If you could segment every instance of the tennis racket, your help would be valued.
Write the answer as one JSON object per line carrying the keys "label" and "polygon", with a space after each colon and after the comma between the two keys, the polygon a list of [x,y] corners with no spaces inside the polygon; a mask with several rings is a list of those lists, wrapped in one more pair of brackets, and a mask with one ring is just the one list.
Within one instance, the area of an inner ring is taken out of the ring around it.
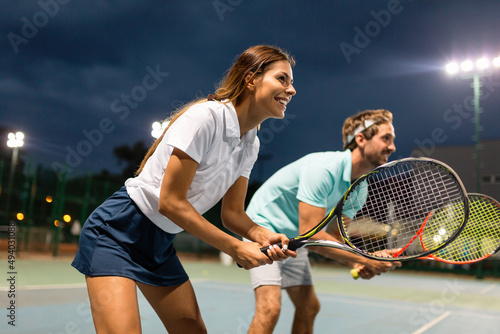
{"label": "tennis racket", "polygon": [[[436,160],[427,158],[406,158],[381,165],[354,181],[338,203],[320,223],[308,232],[289,240],[289,247],[292,251],[302,247],[331,247],[344,250],[376,260],[393,261],[403,261],[418,258],[439,250],[456,238],[464,226],[469,214],[469,203],[465,189],[457,174],[448,166]],[[314,239],[310,239],[328,224],[336,221],[344,243]],[[396,256],[386,250],[398,250]],[[264,247],[260,250],[266,254],[268,247]]]}
{"label": "tennis racket", "polygon": [[[500,250],[500,203],[494,199],[483,194],[472,193],[468,195],[470,210],[468,220],[464,228],[457,237],[457,238],[443,248],[424,257],[418,258],[425,260],[434,260],[451,264],[468,264],[478,262],[487,258]],[[351,274],[356,280],[359,276],[358,269],[351,269]],[[425,242],[420,238],[422,249],[426,249]]]}
{"label": "tennis racket", "polygon": [[[468,195],[469,201],[470,211],[468,220],[464,228],[455,240],[441,250],[429,254],[428,258],[452,264],[468,264],[477,262],[483,260],[497,252],[500,248],[500,203],[487,195],[474,193]],[[421,244],[424,248],[426,244]]]}

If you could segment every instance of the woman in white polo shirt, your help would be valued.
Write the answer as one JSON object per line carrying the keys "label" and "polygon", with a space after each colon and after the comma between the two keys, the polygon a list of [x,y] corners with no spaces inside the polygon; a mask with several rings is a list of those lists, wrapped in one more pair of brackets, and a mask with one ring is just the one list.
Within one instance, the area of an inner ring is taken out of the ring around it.
{"label": "woman in white polo shirt", "polygon": [[[294,59],[279,48],[261,45],[252,47],[242,53],[227,73],[214,95],[191,103],[180,110],[170,120],[169,126],[148,151],[135,177],[127,180],[124,187],[113,195],[91,214],[82,229],[79,250],[72,265],[86,276],[94,324],[97,332],[140,333],[140,318],[137,298],[136,285],[141,290],[160,318],[169,333],[181,332],[192,333],[206,332],[193,289],[172,245],[175,234],[184,230],[230,255],[241,266],[248,269],[292,256],[297,256],[295,252],[273,248],[265,255],[260,252],[260,247],[281,241],[286,245],[289,239],[283,234],[277,234],[255,224],[245,213],[244,204],[250,172],[258,155],[259,145],[256,128],[267,118],[283,118],[286,107],[295,93],[292,70]],[[228,229],[255,242],[245,242],[224,233],[201,216],[222,198],[221,218]]]}

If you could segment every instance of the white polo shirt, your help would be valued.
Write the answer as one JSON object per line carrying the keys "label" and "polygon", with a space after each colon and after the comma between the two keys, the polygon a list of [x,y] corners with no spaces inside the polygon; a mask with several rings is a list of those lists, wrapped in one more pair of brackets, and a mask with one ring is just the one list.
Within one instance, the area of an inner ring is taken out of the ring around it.
{"label": "white polo shirt", "polygon": [[210,101],[193,106],[182,114],[170,127],[154,152],[146,163],[142,172],[136,177],[128,179],[125,183],[128,194],[146,216],[159,227],[165,231],[174,234],[184,230],[158,211],[160,190],[164,173],[174,147],[186,153],[199,164],[193,180],[188,190],[187,199],[197,211],[203,214],[217,203],[240,176],[249,178],[251,170],[257,158],[260,144],[257,135],[257,128],[253,129],[240,138],[240,130],[236,111],[231,102],[223,103],[215,101]]}

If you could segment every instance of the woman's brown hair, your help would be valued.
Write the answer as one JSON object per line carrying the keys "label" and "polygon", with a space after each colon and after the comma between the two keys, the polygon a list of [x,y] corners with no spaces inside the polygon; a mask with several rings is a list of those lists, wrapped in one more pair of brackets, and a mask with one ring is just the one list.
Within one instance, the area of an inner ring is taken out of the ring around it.
{"label": "woman's brown hair", "polygon": [[[275,62],[284,60],[289,62],[292,68],[295,64],[294,58],[283,50],[277,47],[264,45],[257,45],[249,48],[242,53],[227,72],[217,87],[215,94],[210,96],[215,100],[220,101],[227,100],[237,106],[246,86],[246,82],[245,78],[250,74],[250,79],[262,75],[266,70],[269,65]],[[154,152],[171,124],[187,110],[195,104],[206,102],[207,98],[194,100],[174,111],[172,115],[165,120],[169,124],[162,134],[153,144],[149,149],[135,174],[136,176],[141,173],[148,159]]]}

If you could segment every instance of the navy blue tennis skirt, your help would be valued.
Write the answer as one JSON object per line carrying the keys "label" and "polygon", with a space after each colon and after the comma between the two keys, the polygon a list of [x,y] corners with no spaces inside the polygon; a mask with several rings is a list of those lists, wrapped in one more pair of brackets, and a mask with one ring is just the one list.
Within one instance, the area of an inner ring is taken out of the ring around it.
{"label": "navy blue tennis skirt", "polygon": [[162,230],[146,217],[129,197],[125,187],[123,187],[102,204],[89,216],[82,229],[79,244],[79,248],[72,265],[83,274],[91,276],[117,276],[126,277],[142,283],[157,286],[173,286],[181,284],[187,281],[188,277],[178,258],[172,243],[175,236]]}

